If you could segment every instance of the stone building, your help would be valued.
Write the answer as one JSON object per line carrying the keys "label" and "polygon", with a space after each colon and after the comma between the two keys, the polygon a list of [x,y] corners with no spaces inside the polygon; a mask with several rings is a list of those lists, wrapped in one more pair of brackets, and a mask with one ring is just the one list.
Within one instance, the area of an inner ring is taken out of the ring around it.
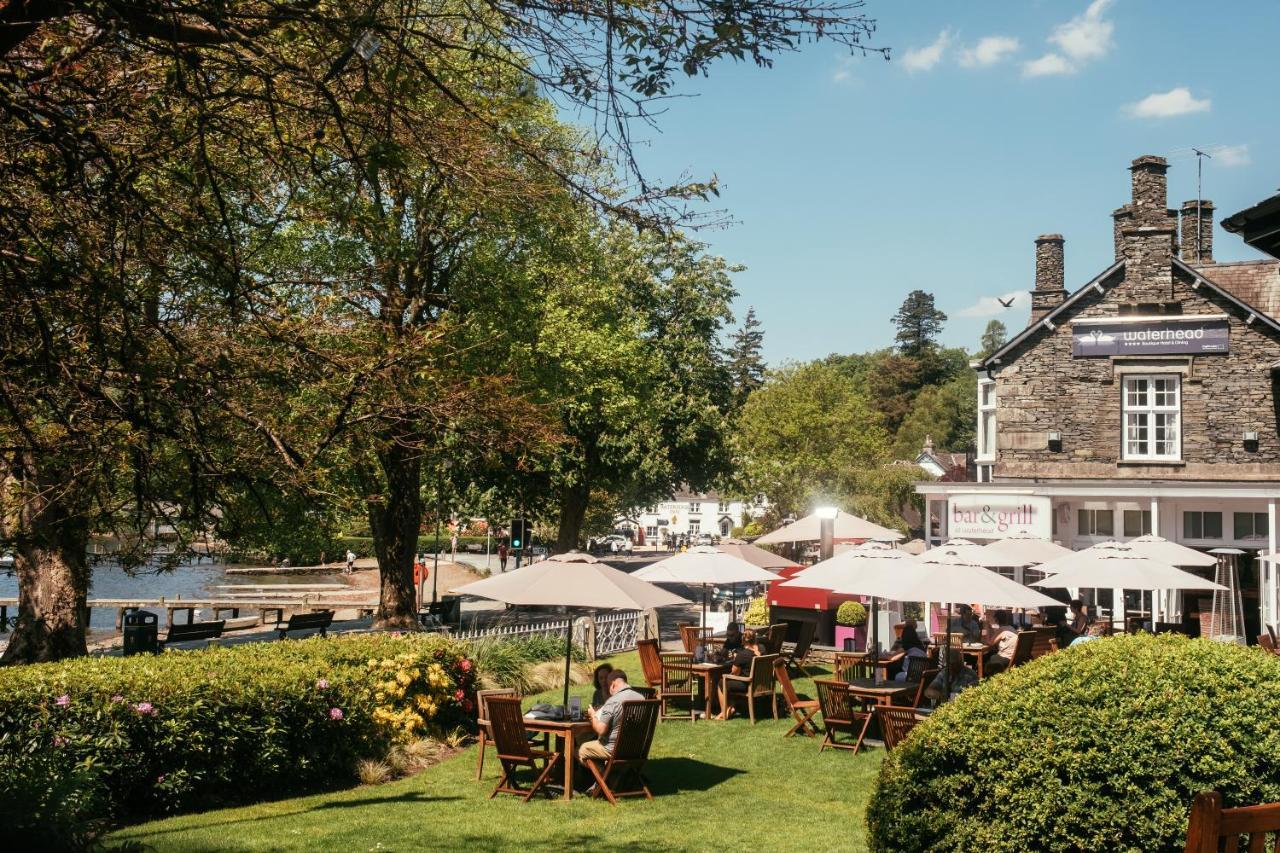
{"label": "stone building", "polygon": [[[1280,619],[1280,598],[1275,569],[1253,557],[1276,548],[1276,508],[1280,491],[1280,263],[1274,259],[1218,264],[1213,259],[1213,203],[1200,199],[1168,207],[1165,159],[1147,155],[1132,161],[1130,202],[1112,213],[1115,261],[1069,293],[1064,278],[1064,238],[1054,233],[1035,240],[1035,273],[1030,324],[995,353],[973,365],[979,371],[977,484],[922,483],[916,487],[943,522],[934,541],[959,533],[996,537],[1011,532],[974,526],[982,514],[1017,513],[1015,524],[1074,548],[1151,533],[1197,548],[1234,547],[1247,551],[1240,564],[1246,621],[1252,633]],[[1156,607],[1173,618],[1189,603],[1170,593]],[[1100,591],[1097,604],[1106,610],[1123,591]]]}

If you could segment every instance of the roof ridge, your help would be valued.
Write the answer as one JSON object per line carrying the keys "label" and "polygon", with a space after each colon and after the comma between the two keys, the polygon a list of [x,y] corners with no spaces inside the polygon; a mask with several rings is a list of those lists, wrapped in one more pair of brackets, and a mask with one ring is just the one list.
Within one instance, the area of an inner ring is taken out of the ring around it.
{"label": "roof ridge", "polygon": [[1187,266],[1197,269],[1232,266],[1259,265],[1280,265],[1280,259],[1272,258],[1263,258],[1250,260],[1223,262],[1199,263],[1195,264],[1187,263]]}

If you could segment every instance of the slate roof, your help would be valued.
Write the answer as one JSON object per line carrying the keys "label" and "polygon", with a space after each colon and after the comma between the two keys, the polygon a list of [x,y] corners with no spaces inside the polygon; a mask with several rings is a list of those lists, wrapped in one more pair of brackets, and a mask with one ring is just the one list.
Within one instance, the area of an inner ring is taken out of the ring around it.
{"label": "slate roof", "polygon": [[1274,318],[1280,318],[1280,260],[1268,259],[1250,261],[1208,264],[1189,265],[1203,276],[1246,303]]}

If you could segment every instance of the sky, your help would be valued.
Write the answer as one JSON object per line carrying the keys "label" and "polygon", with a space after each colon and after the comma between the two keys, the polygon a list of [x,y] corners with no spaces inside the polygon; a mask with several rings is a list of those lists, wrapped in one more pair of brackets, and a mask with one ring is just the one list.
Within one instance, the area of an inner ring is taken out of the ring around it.
{"label": "sky", "polygon": [[[878,22],[873,44],[890,47],[892,59],[854,57],[825,41],[777,57],[773,69],[727,63],[714,66],[709,78],[687,79],[653,131],[641,131],[640,163],[650,179],[719,177],[723,193],[717,203],[733,224],[695,233],[713,252],[748,268],[736,276],[738,316],[753,305],[763,324],[765,356],[771,365],[889,346],[894,333],[890,318],[911,289],[930,291],[948,316],[942,343],[974,350],[988,320],[998,318],[1013,332],[1026,324],[1034,272],[1034,237],[1055,231],[1065,236],[1067,288],[1073,291],[1113,262],[1111,211],[1129,201],[1129,162],[1143,153],[1169,157],[1170,207],[1196,197],[1196,146],[1215,155],[1204,162],[1203,197],[1215,201],[1218,220],[1275,193],[1280,185],[1280,115],[1272,98],[1275,46],[1280,37],[1280,6],[1273,1],[1218,4],[1177,0],[1014,0],[975,3],[869,0],[862,12]],[[1236,237],[1215,226],[1214,253],[1219,261],[1260,257]],[[1017,293],[1012,309],[1000,309],[993,297]]]}

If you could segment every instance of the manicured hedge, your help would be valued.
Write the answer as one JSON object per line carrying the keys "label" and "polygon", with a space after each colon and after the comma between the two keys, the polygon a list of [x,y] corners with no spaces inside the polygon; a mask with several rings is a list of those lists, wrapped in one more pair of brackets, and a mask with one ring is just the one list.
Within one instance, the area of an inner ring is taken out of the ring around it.
{"label": "manicured hedge", "polygon": [[1049,655],[969,690],[939,710],[886,758],[866,813],[873,849],[898,853],[923,850],[1042,851],[1110,850],[1181,851],[1191,802],[1198,791],[1219,790],[1228,806],[1280,801],[1280,658],[1254,649],[1171,636],[1137,636],[1095,641]]}
{"label": "manicured hedge", "polygon": [[467,724],[475,673],[465,646],[434,636],[380,634],[238,645],[126,658],[83,658],[67,662],[0,669],[0,827],[33,840],[61,843],[50,831],[175,812],[275,798],[303,790],[350,784],[359,758],[381,758],[396,739],[409,739]]}

